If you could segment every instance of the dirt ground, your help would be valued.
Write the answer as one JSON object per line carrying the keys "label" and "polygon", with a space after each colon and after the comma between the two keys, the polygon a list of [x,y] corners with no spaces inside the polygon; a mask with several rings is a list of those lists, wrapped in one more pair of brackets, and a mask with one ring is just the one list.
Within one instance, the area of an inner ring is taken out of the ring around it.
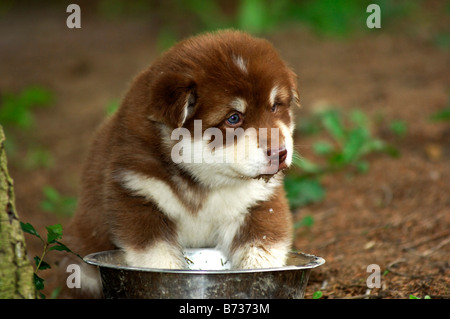
{"label": "dirt ground", "polygon": [[[432,123],[428,116],[448,105],[449,91],[450,57],[447,49],[440,48],[433,43],[432,27],[417,28],[408,33],[375,31],[345,40],[322,38],[302,27],[273,32],[267,36],[298,74],[303,108],[296,113],[299,119],[321,105],[328,104],[347,110],[359,109],[374,117],[383,117],[374,134],[393,144],[401,153],[398,159],[382,154],[369,156],[370,168],[366,174],[349,176],[345,172],[328,175],[323,179],[327,195],[322,202],[310,205],[293,212],[297,221],[310,214],[315,220],[313,227],[297,229],[295,236],[295,248],[325,258],[327,263],[311,273],[306,297],[310,299],[315,291],[323,291],[323,298],[409,298],[410,294],[417,297],[450,298],[450,276],[450,128],[448,123]],[[80,168],[94,130],[105,116],[107,105],[112,101],[120,99],[131,79],[157,56],[155,40],[157,30],[151,22],[138,19],[106,20],[87,15],[83,17],[81,30],[70,30],[65,27],[66,13],[47,10],[13,11],[0,18],[0,90],[17,92],[30,85],[38,84],[51,90],[56,95],[52,107],[36,110],[34,128],[26,132],[12,132],[18,144],[18,157],[10,158],[10,169],[15,185],[17,208],[21,220],[31,223],[45,235],[45,226],[57,223],[66,223],[69,218],[45,212],[40,208],[43,187],[49,185],[68,196],[76,196],[79,190]],[[51,152],[53,159],[51,167],[24,171],[16,162],[32,144],[39,144]],[[382,273],[381,286],[368,291],[366,280],[371,273],[367,272],[367,265],[378,264]],[[305,158],[312,158],[312,139],[296,134],[297,151]],[[386,128],[393,119],[407,121],[408,129],[406,137],[398,138]],[[30,257],[41,253],[40,241],[26,235]],[[50,289],[53,282],[52,269],[43,273]],[[52,265],[60,255],[52,253],[47,258]]]}

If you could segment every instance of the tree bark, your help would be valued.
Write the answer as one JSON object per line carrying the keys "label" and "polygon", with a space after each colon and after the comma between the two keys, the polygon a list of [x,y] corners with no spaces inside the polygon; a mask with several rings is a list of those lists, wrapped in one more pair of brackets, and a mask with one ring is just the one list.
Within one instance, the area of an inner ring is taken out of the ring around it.
{"label": "tree bark", "polygon": [[8,299],[35,298],[35,288],[33,280],[33,269],[28,258],[26,248],[24,236],[15,208],[15,204],[13,182],[7,170],[7,160],[4,145],[5,137],[1,124],[0,126],[0,299]]}

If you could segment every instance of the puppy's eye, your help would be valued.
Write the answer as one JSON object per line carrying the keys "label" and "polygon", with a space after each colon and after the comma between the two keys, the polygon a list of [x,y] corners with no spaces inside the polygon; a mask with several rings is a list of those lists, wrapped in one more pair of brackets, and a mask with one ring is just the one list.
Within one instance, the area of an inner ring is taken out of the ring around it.
{"label": "puppy's eye", "polygon": [[241,125],[243,120],[242,121],[242,116],[238,113],[234,113],[225,121],[227,125],[232,126],[237,126]]}
{"label": "puppy's eye", "polygon": [[279,103],[274,103],[271,108],[271,112],[273,113],[277,113],[276,112],[278,109]]}
{"label": "puppy's eye", "polygon": [[188,107],[191,107],[195,105],[196,101],[196,97],[195,95],[191,93],[188,98]]}

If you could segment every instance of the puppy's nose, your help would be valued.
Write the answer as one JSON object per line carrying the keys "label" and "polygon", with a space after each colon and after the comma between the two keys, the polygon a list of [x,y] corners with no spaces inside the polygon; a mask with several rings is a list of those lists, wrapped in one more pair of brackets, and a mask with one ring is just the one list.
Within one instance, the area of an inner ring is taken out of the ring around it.
{"label": "puppy's nose", "polygon": [[278,160],[278,171],[287,167],[287,165],[285,162],[285,161],[287,157],[287,151],[285,147],[286,146],[282,146],[278,149],[268,149],[267,152],[268,157],[273,161],[274,160]]}

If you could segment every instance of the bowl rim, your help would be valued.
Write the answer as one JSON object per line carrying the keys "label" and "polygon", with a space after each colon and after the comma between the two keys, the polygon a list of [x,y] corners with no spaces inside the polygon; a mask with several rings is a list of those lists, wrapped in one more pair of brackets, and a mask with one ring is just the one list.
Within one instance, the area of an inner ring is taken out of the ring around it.
{"label": "bowl rim", "polygon": [[[86,255],[83,259],[85,263],[102,268],[106,268],[120,270],[165,273],[198,275],[231,274],[255,273],[272,272],[313,269],[325,264],[325,259],[317,256],[297,251],[290,251],[289,254],[297,255],[303,257],[310,258],[311,261],[302,265],[291,265],[280,267],[265,268],[243,269],[210,270],[182,269],[174,269],[152,268],[137,267],[125,265],[118,265],[111,263],[98,261],[98,258],[103,255],[110,254],[119,254],[124,252],[118,249],[116,250],[109,250],[96,252]],[[201,248],[201,250],[217,250],[213,248]]]}

